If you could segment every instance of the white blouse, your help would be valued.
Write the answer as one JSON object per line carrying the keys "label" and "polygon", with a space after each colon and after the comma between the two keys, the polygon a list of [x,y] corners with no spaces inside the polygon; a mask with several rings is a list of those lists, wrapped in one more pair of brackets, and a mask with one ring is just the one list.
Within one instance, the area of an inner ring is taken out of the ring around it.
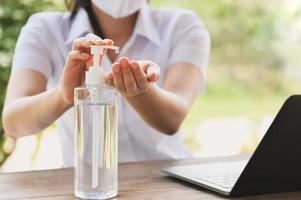
{"label": "white blouse", "polygon": [[[210,52],[210,38],[208,32],[202,23],[195,14],[189,11],[179,10],[166,10],[154,9],[146,6],[140,10],[135,28],[131,37],[121,50],[119,57],[125,56],[132,60],[150,60],[158,64],[161,68],[161,74],[157,84],[162,87],[166,71],[171,64],[178,62],[188,62],[193,64],[199,68],[205,76]],[[59,81],[67,55],[71,48],[74,39],[84,36],[92,31],[88,16],[84,9],[80,9],[75,18],[71,21],[70,13],[52,12],[45,12],[32,15],[21,31],[16,47],[13,62],[12,73],[20,69],[30,69],[35,70],[43,74],[48,79],[48,88],[56,87]],[[118,135],[119,162],[137,161],[155,159],[176,159],[189,157],[190,153],[185,148],[183,142],[183,133],[180,131],[172,136],[168,136],[152,128],[119,96],[119,137]],[[74,118],[73,109],[70,109],[59,118],[56,122],[62,147],[64,164],[65,167],[73,165],[74,131]],[[107,57],[104,60],[104,66],[105,70],[110,71],[112,63]],[[195,83],[200,85],[200,91],[204,90],[204,82],[200,83]]]}

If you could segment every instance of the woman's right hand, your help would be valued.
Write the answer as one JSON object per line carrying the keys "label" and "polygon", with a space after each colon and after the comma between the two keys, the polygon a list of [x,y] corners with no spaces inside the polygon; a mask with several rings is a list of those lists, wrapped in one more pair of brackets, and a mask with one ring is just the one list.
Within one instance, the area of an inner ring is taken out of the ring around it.
{"label": "woman's right hand", "polygon": [[[73,104],[74,94],[74,88],[81,86],[84,80],[84,74],[88,67],[92,65],[92,57],[90,54],[90,45],[113,45],[113,41],[108,39],[103,40],[99,39],[93,40],[85,38],[77,38],[72,45],[72,49],[69,53],[66,60],[62,76],[59,84],[57,88],[60,96],[65,103],[71,106]],[[100,59],[100,65],[103,61],[103,55]]]}

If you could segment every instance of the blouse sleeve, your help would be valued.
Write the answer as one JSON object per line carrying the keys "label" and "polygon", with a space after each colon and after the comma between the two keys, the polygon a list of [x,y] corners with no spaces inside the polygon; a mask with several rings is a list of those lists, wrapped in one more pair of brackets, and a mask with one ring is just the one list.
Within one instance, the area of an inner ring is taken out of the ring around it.
{"label": "blouse sleeve", "polygon": [[[187,62],[193,64],[200,69],[204,78],[205,79],[208,64],[210,55],[210,37],[208,31],[199,19],[194,13],[189,12],[182,15],[178,17],[178,21],[174,33],[172,41],[172,49],[170,57],[169,65],[179,62]],[[205,80],[200,83],[200,90],[202,93],[205,89]]]}
{"label": "blouse sleeve", "polygon": [[12,72],[13,72],[19,69],[30,69],[35,70],[39,72],[44,75],[48,80],[52,72],[51,65],[51,59],[52,51],[53,39],[49,31],[43,22],[43,18],[41,13],[35,14],[30,17],[26,24],[21,30],[16,46],[14,54],[12,68]]}

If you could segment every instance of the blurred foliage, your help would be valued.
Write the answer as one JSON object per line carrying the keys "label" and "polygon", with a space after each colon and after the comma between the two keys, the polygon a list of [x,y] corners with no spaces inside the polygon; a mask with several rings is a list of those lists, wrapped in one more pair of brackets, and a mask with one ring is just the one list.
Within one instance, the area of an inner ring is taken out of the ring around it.
{"label": "blurred foliage", "polygon": [[[54,3],[50,0],[0,0],[0,64],[0,113],[2,114],[3,107],[7,84],[8,82],[14,49],[16,42],[22,26],[25,24],[30,15],[36,12],[47,10],[55,7]],[[0,167],[10,153],[13,143],[7,141],[4,132],[2,124],[2,116],[0,118]]]}
{"label": "blurred foliage", "polygon": [[[281,23],[289,24],[295,18],[294,14],[288,9],[286,5],[289,1],[276,0],[278,1],[268,0],[264,1],[260,0],[248,1],[226,0],[191,0],[187,1],[179,0],[152,0],[151,3],[155,6],[181,8],[187,8],[196,12],[200,17],[209,31],[212,39],[212,49],[210,66],[209,70],[214,71],[214,76],[209,78],[221,80],[223,79],[235,81],[242,86],[247,89],[261,88],[266,86],[270,90],[274,90],[278,92],[286,90],[281,83],[282,70],[285,65],[285,61],[279,49],[279,43],[283,39],[280,33],[282,29],[288,27],[282,27]],[[220,72],[217,76],[216,70]],[[208,90],[209,93],[215,90]]]}

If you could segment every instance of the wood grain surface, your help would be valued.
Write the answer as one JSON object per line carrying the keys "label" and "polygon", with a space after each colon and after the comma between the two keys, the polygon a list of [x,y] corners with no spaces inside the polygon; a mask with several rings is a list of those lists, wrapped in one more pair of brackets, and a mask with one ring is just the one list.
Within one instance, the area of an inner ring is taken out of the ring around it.
{"label": "wood grain surface", "polygon": [[[182,160],[156,161],[151,161],[119,164],[119,192],[118,197],[114,198],[119,200],[170,200],[188,200],[192,199],[209,200],[213,200],[230,199],[230,198],[221,196],[191,184],[180,181],[170,177],[161,172],[159,168],[177,164],[191,164],[221,160],[235,160],[241,158],[238,156],[233,157],[215,158],[209,158]],[[39,171],[22,172],[12,173],[4,173],[0,174],[0,200],[16,199],[53,200],[71,200],[76,199],[73,194],[73,168],[66,168],[64,169],[59,169]],[[286,193],[235,198],[237,200],[249,200],[253,199],[258,200],[297,200],[301,199],[301,192],[295,192],[291,193]]]}

